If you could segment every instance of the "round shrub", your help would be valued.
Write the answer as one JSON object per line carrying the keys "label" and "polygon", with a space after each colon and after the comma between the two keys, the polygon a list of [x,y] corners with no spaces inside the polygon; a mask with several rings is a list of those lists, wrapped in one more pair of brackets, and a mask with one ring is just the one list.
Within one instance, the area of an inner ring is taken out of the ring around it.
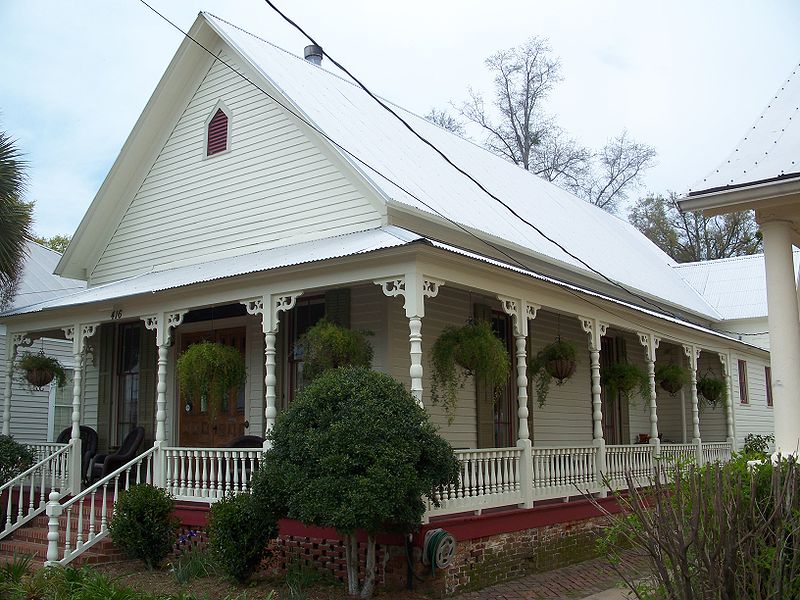
{"label": "round shrub", "polygon": [[129,557],[142,560],[150,569],[159,566],[172,549],[179,523],[173,516],[174,502],[172,498],[166,491],[149,484],[139,484],[128,490],[120,492],[109,527],[114,543],[122,549]]}
{"label": "round shrub", "polygon": [[278,536],[277,520],[271,512],[263,509],[251,493],[241,493],[225,497],[211,506],[209,522],[207,528],[208,542],[217,564],[225,573],[240,582],[246,582],[255,571],[266,554],[268,542]]}
{"label": "round shrub", "polygon": [[0,485],[6,482],[22,472],[33,466],[35,458],[33,451],[30,447],[26,446],[15,441],[11,436],[5,435],[0,435]]}

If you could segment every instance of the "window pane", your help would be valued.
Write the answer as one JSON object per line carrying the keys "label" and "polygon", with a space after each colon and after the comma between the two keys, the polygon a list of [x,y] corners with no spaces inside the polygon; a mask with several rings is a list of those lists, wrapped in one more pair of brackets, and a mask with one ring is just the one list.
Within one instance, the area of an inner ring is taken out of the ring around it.
{"label": "window pane", "polygon": [[741,404],[748,404],[749,402],[747,378],[747,363],[743,360],[738,360],[738,370],[739,382],[740,400]]}

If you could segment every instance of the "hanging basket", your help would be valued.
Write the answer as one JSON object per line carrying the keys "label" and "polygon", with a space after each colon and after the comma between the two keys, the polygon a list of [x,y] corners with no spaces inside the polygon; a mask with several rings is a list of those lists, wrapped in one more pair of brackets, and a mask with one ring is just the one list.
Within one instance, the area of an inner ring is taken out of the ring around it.
{"label": "hanging basket", "polygon": [[689,378],[687,370],[679,365],[675,364],[667,364],[657,369],[655,374],[656,378],[659,382],[660,387],[672,395],[677,394],[683,387],[687,383]]}
{"label": "hanging basket", "polygon": [[672,395],[677,393],[683,388],[683,383],[679,381],[665,379],[660,381],[660,387]]}
{"label": "hanging basket", "polygon": [[563,357],[550,360],[547,362],[545,367],[548,374],[556,380],[558,385],[562,385],[564,381],[570,378],[574,373],[576,369],[576,361],[573,359]]}
{"label": "hanging basket", "polygon": [[53,370],[36,368],[25,371],[26,380],[34,387],[41,388],[49,384],[53,381],[55,374]]}
{"label": "hanging basket", "polygon": [[[707,404],[714,408],[720,403],[725,403],[727,396],[727,388],[725,380],[720,378],[716,378],[712,376],[704,376],[697,381],[697,390],[699,395],[707,401]],[[705,402],[701,402],[701,406],[705,404]]]}

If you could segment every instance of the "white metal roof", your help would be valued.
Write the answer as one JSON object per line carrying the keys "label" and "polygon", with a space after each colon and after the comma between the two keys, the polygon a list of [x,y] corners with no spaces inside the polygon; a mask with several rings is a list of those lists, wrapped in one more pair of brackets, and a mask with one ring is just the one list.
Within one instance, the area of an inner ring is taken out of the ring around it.
{"label": "white metal roof", "polygon": [[[766,280],[763,253],[745,256],[707,261],[680,264],[675,267],[677,272],[728,320],[767,317],[767,303]],[[796,274],[800,263],[800,250],[794,250],[794,268]]]}
{"label": "white metal roof", "polygon": [[78,290],[86,288],[85,282],[53,275],[54,270],[62,254],[33,242],[27,242],[27,249],[28,255],[24,264],[22,277],[18,286],[10,309],[16,309],[73,293]]}
{"label": "white metal roof", "polygon": [[735,188],[760,182],[765,182],[786,178],[800,177],[800,65],[798,65],[770,101],[766,108],[726,160],[690,190],[690,195],[697,195],[714,190]]}
{"label": "white metal roof", "polygon": [[403,245],[424,239],[417,235],[393,226],[265,250],[249,254],[210,261],[205,263],[180,267],[147,273],[114,282],[85,289],[78,292],[41,302],[31,306],[17,307],[0,315],[8,316],[124,298],[141,294],[157,292],[230,277],[329,259],[359,254]]}
{"label": "white metal roof", "polygon": [[[513,215],[449,165],[354,84],[203,12],[202,15],[224,40],[294,104],[295,111],[373,169],[345,155],[384,194],[390,204],[414,209],[429,214],[439,214],[476,231],[503,239],[535,256],[598,279],[599,277]],[[598,271],[616,281],[658,299],[712,319],[720,315],[672,270],[673,261],[630,224],[588,203],[472,143],[450,133],[413,114],[395,107],[410,124],[456,163],[524,217]]]}

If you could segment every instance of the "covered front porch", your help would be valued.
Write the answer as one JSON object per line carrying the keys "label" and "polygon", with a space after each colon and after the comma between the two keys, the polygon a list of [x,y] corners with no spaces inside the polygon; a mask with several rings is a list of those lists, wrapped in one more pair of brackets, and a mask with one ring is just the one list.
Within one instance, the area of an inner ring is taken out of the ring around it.
{"label": "covered front porch", "polygon": [[[394,248],[236,274],[180,284],[184,272],[170,273],[176,285],[167,285],[164,274],[152,274],[161,284],[147,286],[142,276],[133,290],[127,281],[89,289],[77,299],[10,317],[3,431],[13,433],[11,384],[15,354],[39,336],[70,339],[74,358],[69,444],[40,443],[38,465],[3,486],[6,513],[5,536],[47,508],[50,526],[48,561],[65,563],[107,535],[107,523],[118,491],[142,480],[165,488],[180,501],[210,503],[228,493],[246,491],[264,447],[229,448],[240,436],[264,436],[301,386],[302,359],[293,346],[304,330],[323,316],[349,327],[373,332],[374,368],[404,381],[455,449],[462,467],[459,485],[436,491],[439,507],[431,503],[426,518],[509,507],[521,507],[624,487],[626,472],[646,486],[659,462],[676,460],[701,463],[727,459],[735,448],[735,425],[731,403],[702,409],[695,384],[698,375],[710,369],[726,379],[731,398],[731,355],[749,349],[729,338],[599,295],[568,289],[554,280],[424,244],[408,244]],[[514,372],[502,397],[492,402],[471,377],[461,389],[453,415],[430,401],[430,375],[425,358],[444,327],[461,325],[478,314],[487,316],[510,353]],[[201,405],[183,399],[175,378],[175,360],[181,351],[198,339],[220,339],[242,351],[248,368],[247,384],[223,406],[222,414],[213,421]],[[554,385],[545,403],[539,407],[528,374],[528,357],[557,337],[574,342],[579,349],[575,374],[561,386]],[[83,482],[81,424],[97,430],[101,452],[113,451],[136,426],[144,429],[143,442],[136,457],[87,486]],[[649,394],[633,403],[601,384],[601,368],[615,360],[640,364],[647,374]],[[655,375],[658,362],[679,363],[689,369],[690,383],[674,395],[660,389]]]}

